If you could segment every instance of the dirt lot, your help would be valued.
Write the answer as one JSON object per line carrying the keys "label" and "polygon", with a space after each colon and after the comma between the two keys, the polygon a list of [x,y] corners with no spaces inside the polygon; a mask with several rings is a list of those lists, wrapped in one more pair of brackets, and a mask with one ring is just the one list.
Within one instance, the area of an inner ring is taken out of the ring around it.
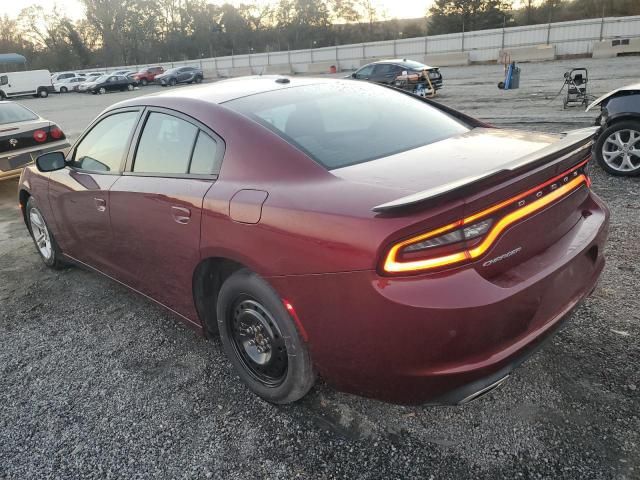
{"label": "dirt lot", "polygon": [[[402,407],[338,393],[320,383],[300,404],[284,407],[271,406],[250,394],[234,376],[217,340],[208,341],[195,335],[160,308],[96,274],[77,269],[53,272],[43,266],[18,215],[15,181],[0,182],[0,479],[83,478],[320,478],[379,479],[542,478],[613,479],[640,478],[640,351],[637,343],[640,332],[639,264],[640,250],[640,184],[638,179],[613,179],[594,166],[594,188],[607,202],[613,212],[607,264],[600,286],[545,348],[515,372],[503,387],[464,407]],[[638,57],[603,61],[582,60],[523,65],[521,90],[498,92],[499,66],[478,66],[443,69],[446,85],[439,100],[497,125],[558,132],[590,124],[596,114],[562,110],[561,99],[549,102],[562,83],[562,73],[573,65],[590,67],[595,95],[637,80],[640,64]],[[60,124],[74,137],[106,105],[143,91],[101,96],[71,95],[25,100],[25,104]]]}

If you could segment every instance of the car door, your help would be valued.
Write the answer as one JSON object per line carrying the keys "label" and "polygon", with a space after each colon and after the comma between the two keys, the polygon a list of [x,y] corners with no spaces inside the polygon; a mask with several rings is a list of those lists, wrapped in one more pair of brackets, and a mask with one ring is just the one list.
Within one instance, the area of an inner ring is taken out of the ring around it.
{"label": "car door", "polygon": [[378,83],[389,84],[394,83],[396,77],[398,76],[396,66],[392,64],[377,64],[375,67],[371,76],[371,80]]}
{"label": "car door", "polygon": [[108,78],[105,86],[106,90],[111,91],[119,90],[121,87],[118,81],[118,77],[116,76],[112,76]]}
{"label": "car door", "polygon": [[140,127],[136,146],[132,146],[126,172],[110,189],[111,219],[115,243],[121,268],[119,275],[127,284],[186,317],[195,320],[197,316],[193,303],[192,276],[200,260],[200,232],[203,198],[217,178],[224,147],[223,142],[205,127],[192,119],[170,110],[151,108],[145,113],[144,125]]}
{"label": "car door", "polygon": [[49,183],[49,199],[55,218],[58,231],[56,237],[63,251],[74,258],[109,274],[114,274],[112,234],[109,213],[109,189],[121,175],[131,139],[142,110],[137,108],[118,110],[107,113],[96,121],[84,134],[68,154],[66,168],[51,173]]}
{"label": "car door", "polygon": [[184,82],[188,81],[190,76],[191,76],[191,71],[189,68],[185,67],[186,68],[181,68],[178,72],[178,79],[177,77],[178,82]]}
{"label": "car door", "polygon": [[363,67],[354,74],[354,78],[362,80],[370,80],[372,74],[374,69],[375,65],[368,65]]}

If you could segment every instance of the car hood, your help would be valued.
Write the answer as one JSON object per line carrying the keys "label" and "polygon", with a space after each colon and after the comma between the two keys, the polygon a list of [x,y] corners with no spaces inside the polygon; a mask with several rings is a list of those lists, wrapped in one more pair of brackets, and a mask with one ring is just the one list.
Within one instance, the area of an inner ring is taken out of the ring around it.
{"label": "car hood", "polygon": [[588,112],[590,110],[595,106],[599,105],[605,100],[613,96],[619,92],[624,91],[636,91],[640,92],[640,83],[636,83],[616,89],[602,96],[597,99],[587,107],[586,111]]}
{"label": "car hood", "polygon": [[476,128],[466,133],[411,150],[368,162],[332,170],[332,174],[342,179],[354,182],[399,189],[411,193],[430,191],[435,193],[442,188],[453,188],[496,173],[503,170],[512,170],[569,147],[580,139],[591,136],[595,133],[596,127],[571,131],[564,134],[547,134],[495,128]]}

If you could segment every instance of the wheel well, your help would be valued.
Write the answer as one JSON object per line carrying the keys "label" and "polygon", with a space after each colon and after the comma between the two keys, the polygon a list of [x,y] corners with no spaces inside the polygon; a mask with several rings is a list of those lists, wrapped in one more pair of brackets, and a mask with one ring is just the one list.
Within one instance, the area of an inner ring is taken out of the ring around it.
{"label": "wheel well", "polygon": [[607,125],[607,128],[618,123],[625,121],[633,121],[637,122],[640,121],[640,115],[636,114],[629,112],[631,113],[626,113],[619,116],[616,116],[611,119],[610,120]]}
{"label": "wheel well", "polygon": [[22,189],[19,193],[19,203],[22,213],[24,222],[28,227],[28,224],[26,216],[26,208],[28,200],[30,196],[30,195],[26,190]]}
{"label": "wheel well", "polygon": [[209,337],[218,333],[216,308],[218,295],[222,285],[226,279],[236,271],[246,267],[240,263],[221,257],[216,257],[203,260],[196,269],[193,278],[193,288],[195,305],[199,316],[202,321],[205,328],[205,333]]}

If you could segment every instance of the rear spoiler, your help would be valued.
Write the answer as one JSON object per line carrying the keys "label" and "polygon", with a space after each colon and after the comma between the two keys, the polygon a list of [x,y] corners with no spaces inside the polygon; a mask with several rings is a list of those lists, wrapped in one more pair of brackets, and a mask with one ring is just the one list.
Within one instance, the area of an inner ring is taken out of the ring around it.
{"label": "rear spoiler", "polygon": [[510,176],[536,167],[552,160],[560,161],[590,150],[593,143],[593,136],[599,127],[590,127],[565,133],[563,138],[557,142],[531,154],[527,155],[501,167],[478,176],[472,176],[407,196],[373,207],[373,211],[377,213],[386,213],[417,205],[424,202],[453,196],[458,197],[463,196],[477,189],[480,185],[485,186],[493,180],[498,181],[505,176]]}

